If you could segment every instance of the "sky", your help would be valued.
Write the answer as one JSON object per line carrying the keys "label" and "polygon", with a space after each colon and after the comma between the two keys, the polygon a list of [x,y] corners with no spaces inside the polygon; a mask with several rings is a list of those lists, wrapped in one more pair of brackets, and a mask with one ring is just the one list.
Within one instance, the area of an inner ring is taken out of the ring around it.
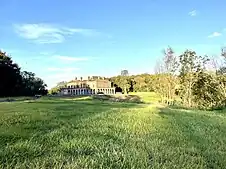
{"label": "sky", "polygon": [[163,57],[162,51],[168,46],[171,46],[178,55],[188,48],[194,50],[199,54],[206,54],[217,57],[219,54],[222,46],[226,45],[226,0],[220,0],[132,0],[63,0],[0,0],[0,4],[1,8],[0,13],[0,49],[10,54],[13,60],[18,63],[22,70],[32,71],[39,77],[43,79],[50,89],[58,82],[63,81],[68,81],[81,76],[85,77],[95,75],[110,77],[120,74],[121,70],[127,69],[130,74],[153,73],[156,62]]}

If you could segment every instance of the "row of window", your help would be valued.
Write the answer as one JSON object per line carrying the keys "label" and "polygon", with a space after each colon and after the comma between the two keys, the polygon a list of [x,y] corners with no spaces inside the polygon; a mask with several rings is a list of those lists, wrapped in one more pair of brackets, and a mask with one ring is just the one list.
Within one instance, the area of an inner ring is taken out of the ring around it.
{"label": "row of window", "polygon": [[[75,94],[82,93],[87,93],[87,94],[91,92],[91,93],[95,93],[95,89],[92,90],[91,88],[91,90],[87,89],[83,89],[79,90],[68,90],[68,93],[77,93]],[[97,89],[97,92],[112,93],[114,93],[114,89]]]}
{"label": "row of window", "polygon": [[81,92],[82,93],[89,93],[89,90],[87,89],[83,89],[85,90],[82,89],[80,90],[68,90],[68,93],[76,93],[76,94]]}
{"label": "row of window", "polygon": [[[87,84],[83,83],[83,84],[76,85],[66,86],[69,88],[86,88],[91,87]],[[97,88],[106,88],[111,87],[113,86],[108,84],[110,83],[99,83],[98,85],[97,83]],[[92,87],[94,88],[95,86],[93,83]]]}
{"label": "row of window", "polygon": [[69,88],[85,88],[90,86],[86,84],[79,84],[81,85],[76,85],[66,86]]}

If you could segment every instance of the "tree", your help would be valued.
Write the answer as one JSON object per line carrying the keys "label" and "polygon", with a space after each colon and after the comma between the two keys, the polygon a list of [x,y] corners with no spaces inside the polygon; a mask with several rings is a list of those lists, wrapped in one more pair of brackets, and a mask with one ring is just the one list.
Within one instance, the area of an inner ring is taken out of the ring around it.
{"label": "tree", "polygon": [[59,93],[61,88],[63,88],[67,86],[67,82],[65,81],[60,81],[62,82],[58,82],[56,86],[52,88],[47,92],[50,94],[54,94],[52,95]]}
{"label": "tree", "polygon": [[137,92],[141,91],[144,91],[145,85],[146,85],[145,80],[145,78],[141,76],[137,76],[134,78],[134,82],[135,82],[133,87],[134,91],[139,91]]}
{"label": "tree", "polygon": [[122,70],[121,72],[121,76],[128,76],[129,75],[128,70]]}
{"label": "tree", "polygon": [[152,75],[145,73],[146,74],[135,75],[131,76],[130,80],[131,82],[131,90],[135,92],[149,92],[153,91],[153,75]]}
{"label": "tree", "polygon": [[22,91],[23,95],[27,95],[32,96],[38,94],[44,95],[47,94],[47,90],[45,89],[47,86],[43,81],[43,80],[37,77],[35,77],[35,74],[31,72],[26,71],[22,71],[24,72],[21,72],[22,77],[23,87]]}
{"label": "tree", "polygon": [[65,81],[60,81],[62,82],[58,82],[57,85],[59,87],[66,87],[67,86],[67,82]]}
{"label": "tree", "polygon": [[174,104],[175,96],[176,84],[177,76],[176,78],[176,73],[178,66],[178,65],[175,54],[172,48],[170,47],[168,47],[164,52],[164,61],[163,65],[164,71],[166,78],[165,76],[167,83],[166,88],[167,94],[166,92],[167,103],[170,104]]}
{"label": "tree", "polygon": [[35,77],[35,73],[25,71],[21,72],[20,68],[17,64],[13,62],[12,58],[8,56],[5,52],[0,51],[0,70],[1,74],[0,89],[0,96],[17,96],[21,95],[25,96],[27,95],[42,94],[46,94],[46,89],[45,91],[46,84],[39,78]]}
{"label": "tree", "polygon": [[130,79],[131,81],[130,77],[124,76],[115,76],[117,77],[112,77],[111,80],[115,86],[120,87],[123,91],[125,93],[129,92],[129,90],[131,86],[131,82]]}
{"label": "tree", "polygon": [[[197,56],[195,51],[192,51],[186,50],[183,54],[179,56],[180,66],[179,74],[180,82],[180,95],[182,99],[183,104],[189,107],[193,106],[192,105],[192,88],[194,84],[195,78],[195,73],[199,71],[203,68],[202,66],[203,64],[200,64],[200,60],[201,61],[204,59],[200,56]],[[204,63],[204,61],[202,62]]]}
{"label": "tree", "polygon": [[221,91],[221,85],[220,85],[218,77],[215,74],[211,74],[203,71],[199,71],[197,74],[197,76],[195,79],[193,87],[192,85],[192,90],[193,100],[195,104],[195,106],[201,109],[212,109],[221,108],[225,106],[225,101],[226,97],[225,96]]}
{"label": "tree", "polygon": [[174,104],[175,97],[176,83],[177,78],[176,76],[176,72],[178,65],[175,54],[171,47],[169,47],[162,53],[164,53],[164,57],[161,61],[157,62],[155,69],[156,73],[156,77],[154,83],[155,83],[154,86],[155,91],[160,95],[161,99],[162,102],[166,102],[168,104]]}
{"label": "tree", "polygon": [[34,82],[33,90],[33,94],[46,95],[48,92],[48,90],[46,90],[47,85],[46,85],[42,79],[38,77],[35,77]]}
{"label": "tree", "polygon": [[10,96],[17,95],[20,93],[18,92],[21,87],[21,81],[22,79],[20,73],[20,69],[18,65],[12,61],[11,57],[9,56],[4,52],[0,51],[0,67],[1,77],[0,86],[0,96]]}

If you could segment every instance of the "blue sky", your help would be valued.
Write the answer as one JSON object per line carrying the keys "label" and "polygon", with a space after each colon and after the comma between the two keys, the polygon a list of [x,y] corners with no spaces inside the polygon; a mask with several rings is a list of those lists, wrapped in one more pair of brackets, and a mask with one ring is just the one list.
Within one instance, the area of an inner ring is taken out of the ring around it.
{"label": "blue sky", "polygon": [[50,0],[1,0],[0,4],[1,8],[0,13],[0,48],[11,54],[12,58],[25,70],[32,71],[38,76],[45,80],[49,87],[53,86],[58,82],[64,80],[70,80],[77,76],[99,75],[104,76],[118,75],[122,69],[128,69],[130,74],[147,73],[153,72],[156,61],[162,57],[162,50],[169,45],[174,49],[176,53],[180,53],[187,48],[196,50],[200,54],[218,55],[222,46],[226,44],[226,12],[225,8],[226,4],[225,0],[157,0],[97,0],[93,1],[89,0],[66,0],[62,1]]}

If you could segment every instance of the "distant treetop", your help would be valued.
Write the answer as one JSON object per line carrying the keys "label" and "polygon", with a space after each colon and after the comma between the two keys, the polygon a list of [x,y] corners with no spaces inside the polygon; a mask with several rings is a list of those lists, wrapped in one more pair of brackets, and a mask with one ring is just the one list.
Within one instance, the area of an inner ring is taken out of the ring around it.
{"label": "distant treetop", "polygon": [[121,72],[121,76],[128,76],[129,75],[128,70],[122,70]]}

